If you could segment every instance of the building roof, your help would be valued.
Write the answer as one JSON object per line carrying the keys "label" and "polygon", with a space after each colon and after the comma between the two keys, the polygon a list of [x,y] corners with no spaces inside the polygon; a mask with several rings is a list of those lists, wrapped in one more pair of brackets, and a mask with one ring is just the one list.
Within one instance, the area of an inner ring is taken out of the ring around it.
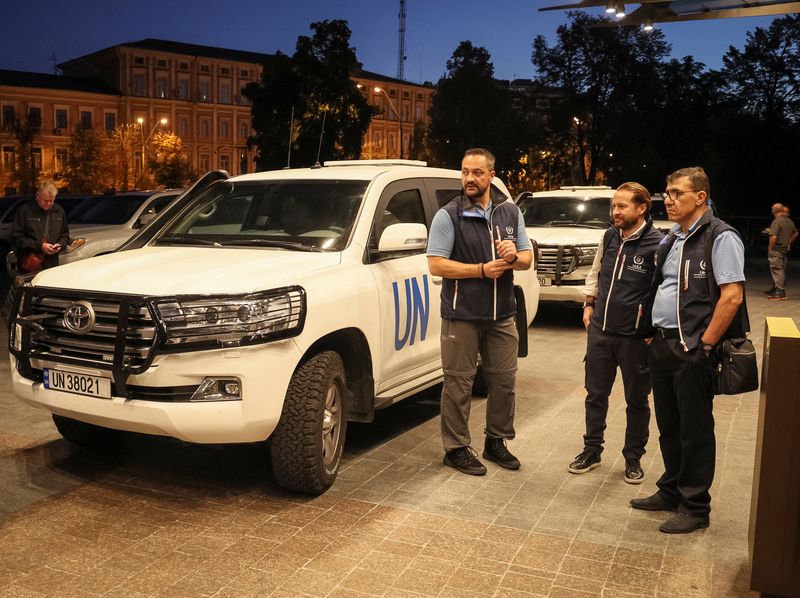
{"label": "building roof", "polygon": [[19,87],[26,87],[56,89],[78,91],[114,95],[120,95],[114,89],[94,78],[65,76],[31,72],[0,69],[0,85]]}
{"label": "building roof", "polygon": [[432,84],[427,82],[423,84],[415,83],[391,77],[362,69],[358,69],[352,73],[352,76],[360,78],[389,83],[396,85],[404,85],[423,88],[433,88]]}
{"label": "building roof", "polygon": [[153,38],[147,38],[139,41],[123,43],[61,63],[59,66],[67,65],[75,61],[120,47],[138,48],[148,50],[219,59],[260,64],[274,56],[270,54],[222,48]]}

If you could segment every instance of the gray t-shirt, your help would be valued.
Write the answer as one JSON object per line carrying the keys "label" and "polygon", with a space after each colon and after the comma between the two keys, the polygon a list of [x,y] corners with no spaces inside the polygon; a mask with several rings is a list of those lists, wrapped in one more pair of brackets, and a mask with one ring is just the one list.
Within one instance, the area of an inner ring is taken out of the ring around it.
{"label": "gray t-shirt", "polygon": [[790,218],[783,216],[777,216],[770,225],[770,236],[776,236],[777,238],[775,246],[775,249],[781,249],[786,250],[790,242],[792,236],[797,229],[794,223]]}

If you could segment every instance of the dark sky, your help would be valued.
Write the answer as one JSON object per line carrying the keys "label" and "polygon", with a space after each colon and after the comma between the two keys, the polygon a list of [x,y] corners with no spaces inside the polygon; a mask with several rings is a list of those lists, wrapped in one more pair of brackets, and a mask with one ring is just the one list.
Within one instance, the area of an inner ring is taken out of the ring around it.
{"label": "dark sky", "polygon": [[[278,50],[292,54],[298,35],[308,35],[310,22],[338,18],[347,20],[353,33],[351,41],[365,69],[394,77],[397,71],[398,0],[276,0],[211,2],[207,0],[139,0],[135,2],[86,0],[9,0],[3,12],[3,32],[0,36],[0,68],[52,73],[54,61],[61,62],[117,44],[151,37],[176,41],[268,53]],[[559,1],[535,0],[407,0],[407,17],[405,79],[412,81],[437,81],[445,70],[447,61],[460,41],[467,40],[490,51],[498,79],[529,78],[535,75],[530,59],[532,39],[542,33],[552,42],[557,26],[567,20],[564,11],[540,12],[536,9]],[[769,26],[771,17],[763,17],[661,25],[676,58],[690,54],[711,68],[719,68],[728,46],[743,47],[747,30]]]}

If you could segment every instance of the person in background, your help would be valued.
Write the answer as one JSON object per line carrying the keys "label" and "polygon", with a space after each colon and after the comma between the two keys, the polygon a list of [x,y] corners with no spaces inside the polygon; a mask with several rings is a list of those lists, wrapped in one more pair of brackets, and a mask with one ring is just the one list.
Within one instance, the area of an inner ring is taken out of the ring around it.
{"label": "person in background", "polygon": [[575,474],[587,473],[600,465],[610,396],[618,367],[621,371],[625,397],[627,422],[623,456],[625,460],[624,481],[637,485],[645,479],[641,463],[649,436],[650,409],[648,399],[651,387],[646,344],[640,333],[649,308],[647,303],[655,270],[655,252],[664,235],[654,226],[648,216],[651,205],[650,195],[646,188],[633,181],[618,186],[611,203],[613,226],[606,231],[586,282],[583,322],[587,330],[587,347],[585,359],[585,384],[586,388],[584,450],[569,464],[568,471]]}
{"label": "person in background", "polygon": [[798,235],[797,229],[793,221],[788,217],[789,211],[785,206],[776,202],[772,207],[773,220],[769,228],[768,261],[773,284],[772,288],[766,292],[768,298],[772,300],[786,300],[785,286],[786,266],[791,245]]}
{"label": "person in background", "polygon": [[59,253],[67,247],[69,242],[69,234],[66,215],[62,207],[54,203],[58,191],[52,179],[45,179],[40,182],[34,198],[20,207],[16,212],[12,228],[12,244],[17,255],[20,272],[30,272],[54,267],[59,264]]}
{"label": "person in background", "polygon": [[519,340],[515,321],[516,307],[512,270],[528,270],[532,262],[532,246],[527,236],[522,215],[516,204],[501,193],[492,191],[495,157],[486,149],[474,148],[466,151],[462,161],[462,193],[439,210],[432,221],[427,254],[430,274],[442,277],[441,304],[441,351],[444,379],[441,400],[441,433],[445,453],[443,464],[468,475],[483,475],[488,471],[470,445],[469,417],[472,388],[479,352],[488,388],[483,457],[507,469],[518,469],[521,463],[507,448],[506,441],[514,438],[515,384]]}

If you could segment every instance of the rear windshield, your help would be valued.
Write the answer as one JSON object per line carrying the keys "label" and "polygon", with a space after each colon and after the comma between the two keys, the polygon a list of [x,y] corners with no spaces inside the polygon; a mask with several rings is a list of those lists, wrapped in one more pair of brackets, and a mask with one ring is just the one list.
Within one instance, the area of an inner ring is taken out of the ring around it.
{"label": "rear windshield", "polygon": [[369,181],[337,180],[284,180],[286,181],[242,182],[221,181],[213,185],[183,210],[179,216],[159,233],[154,242],[159,245],[202,245],[263,247],[302,251],[338,251],[346,246]]}

